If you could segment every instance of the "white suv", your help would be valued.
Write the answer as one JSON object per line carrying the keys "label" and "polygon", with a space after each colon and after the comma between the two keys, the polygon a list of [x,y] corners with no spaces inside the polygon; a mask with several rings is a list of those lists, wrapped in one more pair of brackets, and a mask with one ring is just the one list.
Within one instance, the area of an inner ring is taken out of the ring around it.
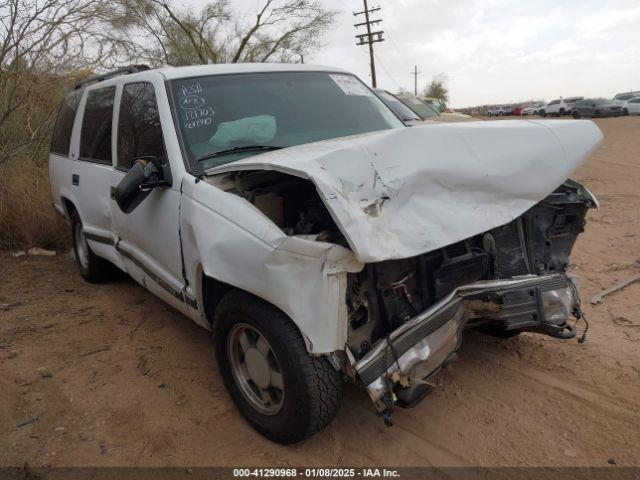
{"label": "white suv", "polygon": [[50,154],[50,177],[55,208],[70,221],[75,256],[81,274],[89,283],[107,280],[116,267],[206,329],[213,331],[218,366],[230,395],[250,424],[267,437],[282,444],[298,441],[321,429],[332,419],[340,404],[343,378],[363,387],[388,425],[395,406],[411,406],[432,390],[429,378],[455,356],[464,328],[480,328],[495,335],[510,336],[526,330],[568,339],[577,333],[572,318],[581,316],[576,288],[565,272],[574,241],[583,228],[585,213],[597,202],[585,187],[566,178],[597,146],[603,136],[590,121],[476,122],[407,127],[356,77],[339,69],[304,65],[242,64],[156,69],[131,67],[87,80],[65,98],[56,123]]}
{"label": "white suv", "polygon": [[574,103],[578,101],[583,99],[585,97],[579,96],[581,97],[570,97],[557,99],[550,102],[546,105],[542,107],[538,110],[538,115],[545,117],[548,115],[560,117],[566,115],[570,115],[573,109]]}

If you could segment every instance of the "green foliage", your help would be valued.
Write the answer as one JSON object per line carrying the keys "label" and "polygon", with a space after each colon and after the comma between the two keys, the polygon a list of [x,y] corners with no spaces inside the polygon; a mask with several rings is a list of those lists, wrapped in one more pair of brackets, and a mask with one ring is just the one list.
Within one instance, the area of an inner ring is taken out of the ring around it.
{"label": "green foliage", "polygon": [[423,92],[423,97],[427,97],[440,99],[446,104],[449,99],[449,91],[446,85],[447,77],[443,74],[437,74],[432,80],[425,88]]}

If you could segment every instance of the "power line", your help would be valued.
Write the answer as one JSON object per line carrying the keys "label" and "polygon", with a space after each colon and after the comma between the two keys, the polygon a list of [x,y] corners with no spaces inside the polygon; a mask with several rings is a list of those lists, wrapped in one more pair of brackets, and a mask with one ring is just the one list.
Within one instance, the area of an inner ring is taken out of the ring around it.
{"label": "power line", "polygon": [[403,89],[402,88],[402,87],[395,79],[390,73],[383,62],[382,61],[380,57],[379,56],[378,61],[382,68],[389,78],[396,86],[399,90]]}
{"label": "power line", "polygon": [[375,64],[373,45],[375,43],[384,41],[382,30],[374,31],[371,30],[372,25],[376,26],[383,20],[379,19],[371,20],[370,14],[381,10],[379,6],[369,10],[367,0],[364,0],[364,10],[360,12],[354,12],[353,16],[364,15],[366,21],[354,25],[356,29],[362,26],[366,26],[366,33],[354,35],[358,40],[357,46],[365,45],[369,45],[369,50],[372,84],[373,88],[377,87]]}

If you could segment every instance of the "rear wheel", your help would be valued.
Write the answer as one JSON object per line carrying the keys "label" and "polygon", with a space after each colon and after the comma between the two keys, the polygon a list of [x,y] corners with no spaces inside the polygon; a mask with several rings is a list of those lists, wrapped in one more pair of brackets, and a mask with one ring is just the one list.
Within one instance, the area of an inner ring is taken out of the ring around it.
{"label": "rear wheel", "polygon": [[70,213],[71,227],[71,232],[74,255],[77,264],[81,275],[84,280],[90,283],[100,283],[113,278],[117,270],[111,263],[95,255],[88,243],[83,228],[82,222],[76,210]]}
{"label": "rear wheel", "polygon": [[216,309],[215,322],[215,344],[217,361],[226,387],[241,413],[258,432],[273,441],[284,444],[298,442],[321,430],[333,419],[340,405],[342,393],[342,375],[323,357],[316,357],[309,355],[303,338],[295,325],[283,312],[255,296],[233,289],[225,295]]}

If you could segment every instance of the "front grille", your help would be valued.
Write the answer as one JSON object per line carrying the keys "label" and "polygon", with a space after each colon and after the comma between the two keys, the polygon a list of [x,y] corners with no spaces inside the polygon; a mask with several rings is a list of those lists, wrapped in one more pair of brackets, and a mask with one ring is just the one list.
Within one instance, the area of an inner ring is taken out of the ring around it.
{"label": "front grille", "polygon": [[509,278],[519,275],[525,275],[529,273],[528,263],[521,233],[521,227],[518,219],[504,226],[496,228],[490,232],[493,237],[495,245],[494,266],[495,274],[497,278]]}

